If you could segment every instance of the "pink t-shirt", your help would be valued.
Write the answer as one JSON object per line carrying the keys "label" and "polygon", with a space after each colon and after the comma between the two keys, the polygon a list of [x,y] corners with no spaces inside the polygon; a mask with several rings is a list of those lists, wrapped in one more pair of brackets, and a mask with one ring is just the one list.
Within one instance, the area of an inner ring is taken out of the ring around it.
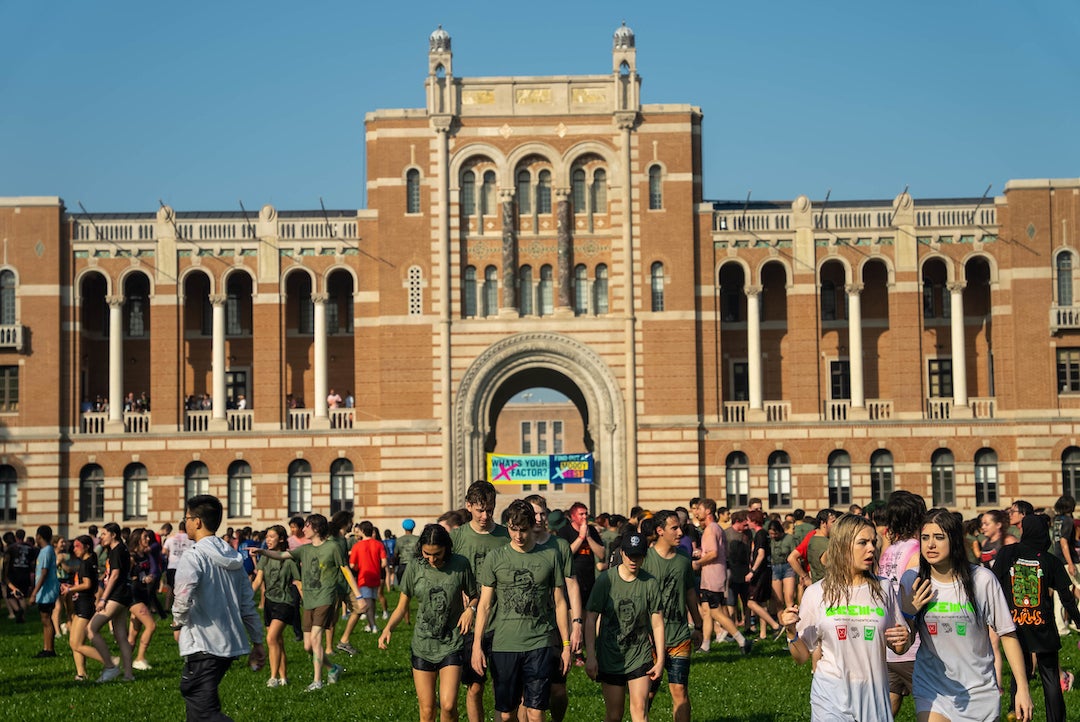
{"label": "pink t-shirt", "polygon": [[[917,539],[912,538],[893,543],[882,552],[879,564],[879,572],[881,577],[888,580],[894,592],[899,596],[901,592],[901,580],[912,558],[917,557],[920,552],[920,545]],[[915,661],[919,645],[919,639],[917,635],[910,649],[904,655],[897,655],[891,649],[887,647],[887,662],[900,662]]]}
{"label": "pink t-shirt", "polygon": [[701,543],[702,556],[706,556],[711,552],[716,551],[716,557],[711,563],[701,566],[701,590],[716,592],[726,591],[727,581],[727,556],[726,544],[722,530],[716,522],[710,522],[702,532]]}

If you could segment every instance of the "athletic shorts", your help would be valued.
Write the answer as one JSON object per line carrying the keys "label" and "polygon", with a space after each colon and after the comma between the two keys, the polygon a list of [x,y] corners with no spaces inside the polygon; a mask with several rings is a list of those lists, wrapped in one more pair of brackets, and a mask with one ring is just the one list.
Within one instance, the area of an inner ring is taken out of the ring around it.
{"label": "athletic shorts", "polygon": [[290,625],[295,617],[296,608],[290,603],[273,602],[266,600],[264,607],[264,618],[265,626],[269,627],[272,621],[280,621]]}
{"label": "athletic shorts", "polygon": [[39,602],[37,605],[38,609],[41,614],[51,615],[56,605],[56,601],[43,603]]}
{"label": "athletic shorts", "polygon": [[[483,674],[478,674],[469,663],[463,666],[462,680],[462,684],[469,686],[473,684],[483,684],[487,678],[486,670]],[[492,651],[493,636],[495,632],[491,631],[485,633],[482,639],[481,647],[485,657],[490,658]],[[470,632],[463,636],[463,648],[467,656],[471,659],[472,650],[474,642],[474,632]]]}
{"label": "athletic shorts", "polygon": [[[691,643],[689,639],[677,645],[671,646],[666,648],[665,669],[669,684],[688,686],[691,657]],[[652,681],[651,688],[655,694],[661,685],[661,678]]]}
{"label": "athletic shorts", "polygon": [[172,589],[175,585],[176,568],[166,568],[165,574],[166,586]]}
{"label": "athletic shorts", "polygon": [[763,605],[772,597],[772,587],[771,583],[772,579],[770,571],[767,570],[762,572],[759,576],[751,581],[749,585],[749,594],[751,600]]}
{"label": "athletic shorts", "polygon": [[335,621],[335,611],[336,605],[324,605],[312,609],[304,608],[302,618],[302,627],[303,631],[307,632],[311,631],[312,627],[317,626],[324,629],[332,627]]}
{"label": "athletic shorts", "polygon": [[619,686],[627,686],[628,682],[646,676],[654,663],[648,662],[635,669],[625,673],[611,673],[600,671],[597,676],[597,680],[606,685]]}
{"label": "athletic shorts", "polygon": [[25,598],[32,591],[33,585],[30,575],[24,576],[22,574],[10,573],[8,580]]}
{"label": "athletic shorts", "polygon": [[438,662],[432,662],[421,658],[412,653],[411,657],[412,669],[424,672],[436,672],[447,666],[466,666],[464,660],[464,651],[452,652]]}
{"label": "athletic shorts", "polygon": [[912,682],[915,661],[898,661],[887,663],[889,686],[889,693],[904,696],[911,696],[913,692]]}
{"label": "athletic shorts", "polygon": [[552,685],[565,685],[567,680],[567,674],[563,674],[561,660],[561,647],[552,647],[551,664],[550,676]]}
{"label": "athletic shorts", "polygon": [[699,597],[701,602],[707,604],[710,609],[716,609],[723,605],[725,601],[725,594],[726,593],[708,590],[700,590]]}
{"label": "athletic shorts", "polygon": [[728,606],[736,606],[739,599],[743,600],[744,606],[749,597],[749,584],[745,582],[729,582],[728,588],[725,599]]}
{"label": "athletic shorts", "polygon": [[546,710],[550,708],[551,666],[550,657],[553,652],[551,646],[523,652],[499,652],[493,651],[489,657],[489,666],[492,673],[495,709],[500,712],[511,712],[517,709],[520,703],[531,709]]}

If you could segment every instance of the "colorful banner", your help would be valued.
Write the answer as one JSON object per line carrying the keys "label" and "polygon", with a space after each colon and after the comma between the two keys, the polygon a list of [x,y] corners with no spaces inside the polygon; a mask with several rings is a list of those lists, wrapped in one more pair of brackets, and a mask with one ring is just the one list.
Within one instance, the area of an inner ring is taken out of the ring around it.
{"label": "colorful banner", "polygon": [[592,484],[594,468],[592,453],[578,454],[534,455],[513,455],[487,454],[488,480],[494,484],[544,484],[555,483]]}

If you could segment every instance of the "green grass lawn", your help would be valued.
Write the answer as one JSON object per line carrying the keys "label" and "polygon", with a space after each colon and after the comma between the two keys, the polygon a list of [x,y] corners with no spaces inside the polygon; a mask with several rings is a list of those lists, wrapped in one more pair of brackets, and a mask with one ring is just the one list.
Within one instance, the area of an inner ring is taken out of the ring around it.
{"label": "green grass lawn", "polygon": [[[65,637],[57,640],[58,659],[32,659],[41,646],[41,633],[34,608],[29,622],[19,626],[0,613],[0,718],[8,720],[62,720],[70,717],[81,721],[172,720],[184,719],[184,706],[178,690],[181,663],[170,631],[166,628],[154,638],[147,656],[154,669],[136,673],[136,682],[100,685],[74,682],[74,667]],[[360,653],[353,658],[338,652],[331,658],[345,667],[340,683],[311,694],[303,691],[312,678],[311,662],[289,633],[286,653],[290,662],[290,686],[277,689],[266,689],[267,671],[251,672],[242,660],[235,663],[221,686],[224,712],[239,720],[296,720],[307,719],[416,720],[416,699],[411,679],[408,650],[411,628],[404,624],[395,632],[391,651],[378,650],[375,635],[355,631],[351,641]],[[694,720],[717,722],[749,720],[764,722],[808,720],[808,701],[811,676],[809,666],[797,666],[789,657],[784,643],[768,641],[756,646],[751,656],[744,659],[733,643],[722,644],[711,653],[694,656],[690,685]],[[603,709],[599,685],[588,679],[582,668],[574,668],[569,678],[570,707],[567,720],[601,720]],[[1063,641],[1063,667],[1080,672],[1080,657],[1074,633]],[[654,704],[652,720],[670,720],[670,699],[663,689]],[[1080,715],[1080,690],[1065,694],[1070,715]],[[1044,718],[1040,687],[1035,687],[1036,719]],[[913,720],[912,702],[908,700],[898,720]],[[91,679],[96,677],[101,667],[88,660]],[[488,719],[493,716],[489,684],[487,696]],[[459,701],[462,720],[466,719],[463,694]]]}

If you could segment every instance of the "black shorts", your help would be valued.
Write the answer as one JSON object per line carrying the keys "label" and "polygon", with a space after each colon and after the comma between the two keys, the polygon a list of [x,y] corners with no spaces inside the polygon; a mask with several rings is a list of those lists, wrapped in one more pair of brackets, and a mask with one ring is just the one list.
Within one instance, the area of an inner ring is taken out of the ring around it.
{"label": "black shorts", "polygon": [[136,581],[131,584],[131,600],[130,605],[143,604],[149,607],[152,603],[151,598],[152,594],[151,587],[141,582]]}
{"label": "black shorts", "polygon": [[567,674],[562,673],[561,664],[561,649],[558,647],[552,647],[551,664],[550,676],[552,684],[565,685],[567,680]]}
{"label": "black shorts", "polygon": [[11,585],[15,586],[18,591],[25,597],[32,591],[33,585],[31,581],[31,577],[27,575],[25,577],[21,574],[11,573],[9,576],[9,581]]}
{"label": "black shorts", "polygon": [[513,712],[522,703],[529,709],[547,710],[550,706],[551,668],[550,656],[554,653],[552,647],[543,648],[521,652],[501,652],[493,651],[489,657],[489,664],[492,673],[495,709],[500,712]]}
{"label": "black shorts", "polygon": [[750,599],[760,604],[764,604],[772,597],[772,576],[771,569],[766,566],[766,569],[760,572],[756,578],[752,579],[749,590]]}
{"label": "black shorts", "polygon": [[447,666],[466,666],[464,662],[465,655],[463,650],[451,653],[438,662],[431,662],[415,655],[411,655],[412,669],[424,672],[436,672]]}
{"label": "black shorts", "polygon": [[269,627],[271,622],[275,620],[281,621],[287,624],[291,624],[296,617],[296,607],[289,603],[272,602],[267,600],[264,606],[264,618],[265,626]]}
{"label": "black shorts", "polygon": [[716,609],[723,605],[725,601],[725,593],[708,590],[701,590],[699,596],[701,602],[707,604],[710,609]]}
{"label": "black shorts", "polygon": [[[463,670],[461,683],[468,686],[475,684],[484,684],[487,678],[487,674],[477,674],[470,664],[465,664]],[[484,634],[481,644],[481,647],[485,657],[490,658],[492,651],[493,636],[495,632],[491,631]],[[474,642],[474,633],[470,632],[463,636],[463,650],[468,659],[471,659],[472,650]]]}
{"label": "black shorts", "polygon": [[44,615],[51,615],[57,603],[55,602],[40,603],[40,601],[37,605],[39,612]]}
{"label": "black shorts", "polygon": [[736,606],[739,600],[742,600],[744,607],[749,598],[749,584],[745,582],[735,582],[729,581],[726,596],[726,602],[727,606]]}
{"label": "black shorts", "polygon": [[176,568],[166,568],[165,574],[166,586],[172,589],[175,585]]}
{"label": "black shorts", "polygon": [[604,684],[616,686],[627,686],[629,681],[646,676],[654,663],[645,663],[639,667],[626,673],[608,673],[601,670],[597,676],[597,680]]}

